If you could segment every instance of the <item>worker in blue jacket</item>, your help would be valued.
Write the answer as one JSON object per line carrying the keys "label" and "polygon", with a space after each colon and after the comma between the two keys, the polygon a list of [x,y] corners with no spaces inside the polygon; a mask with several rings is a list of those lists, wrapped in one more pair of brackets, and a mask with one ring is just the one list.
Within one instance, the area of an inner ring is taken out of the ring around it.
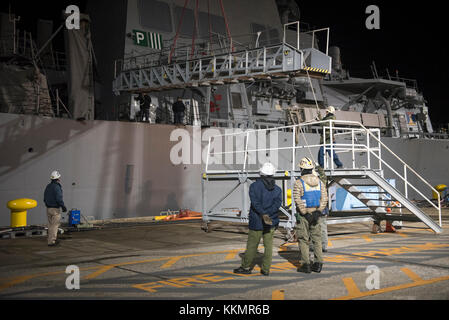
{"label": "worker in blue jacket", "polygon": [[51,182],[47,186],[44,193],[44,202],[47,208],[48,226],[48,246],[54,246],[58,244],[57,235],[58,229],[60,225],[61,217],[61,207],[63,212],[67,212],[63,199],[63,194],[61,185],[59,180],[61,176],[58,171],[53,171],[50,176]]}
{"label": "worker in blue jacket", "polygon": [[264,254],[261,269],[261,274],[268,277],[272,260],[272,253],[274,233],[279,224],[278,212],[282,203],[282,192],[279,186],[277,186],[273,177],[276,171],[274,165],[270,163],[265,163],[260,170],[261,178],[256,181],[250,186],[249,193],[251,204],[249,216],[249,230],[246,251],[241,265],[238,269],[234,269],[234,273],[243,274],[250,274],[253,266],[253,262],[256,255],[258,246],[261,238],[263,238],[264,248]]}

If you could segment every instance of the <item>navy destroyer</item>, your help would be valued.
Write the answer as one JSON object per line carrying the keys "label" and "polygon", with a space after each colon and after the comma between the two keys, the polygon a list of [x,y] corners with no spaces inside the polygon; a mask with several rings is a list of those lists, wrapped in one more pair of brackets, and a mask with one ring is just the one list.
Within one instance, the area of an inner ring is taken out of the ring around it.
{"label": "navy destroyer", "polygon": [[[337,152],[345,165],[341,170],[334,167],[331,156],[326,158],[325,170],[337,183],[334,192],[333,223],[366,221],[379,214],[385,220],[387,203],[397,201],[403,209],[437,232],[441,232],[441,210],[438,191],[433,187],[448,180],[448,174],[434,169],[443,167],[449,148],[447,135],[434,132],[426,102],[415,80],[403,79],[396,75],[379,76],[375,64],[371,66],[372,78],[353,78],[342,64],[345,49],[332,46],[332,26],[313,28],[301,21],[298,6],[295,1],[231,1],[130,0],[112,2],[88,1],[77,30],[67,29],[65,22],[73,12],[69,10],[55,29],[49,21],[39,20],[37,39],[29,32],[17,29],[19,18],[12,12],[2,14],[2,89],[0,123],[2,154],[0,162],[0,201],[4,203],[18,197],[37,199],[39,204],[28,217],[31,224],[45,224],[44,207],[40,200],[50,172],[56,169],[61,172],[66,203],[95,220],[159,215],[161,211],[186,208],[201,212],[206,223],[214,220],[246,222],[248,208],[247,189],[262,159],[276,153],[278,170],[277,178],[284,191],[283,226],[290,231],[294,223],[294,207],[289,207],[289,184],[297,174],[296,164],[302,155],[310,155],[316,160],[322,134],[336,137],[336,142],[324,147]],[[347,213],[337,198],[341,188],[362,202],[362,214]],[[172,106],[179,96],[186,106],[184,127],[174,126]],[[138,96],[142,92],[152,97],[148,115],[142,119]],[[215,136],[228,135],[236,139],[228,151],[222,138],[223,148],[211,147]],[[52,40],[63,33],[65,38],[65,54],[53,51]],[[331,107],[335,108],[336,122],[323,124],[319,119]],[[243,155],[243,162],[213,162],[211,157],[227,155],[234,160]],[[433,210],[432,218],[417,205],[421,201]],[[269,137],[275,146],[260,143],[262,136]],[[0,223],[7,226],[9,217],[2,215]],[[251,134],[257,143],[251,148]],[[429,158],[429,153],[442,155]]]}

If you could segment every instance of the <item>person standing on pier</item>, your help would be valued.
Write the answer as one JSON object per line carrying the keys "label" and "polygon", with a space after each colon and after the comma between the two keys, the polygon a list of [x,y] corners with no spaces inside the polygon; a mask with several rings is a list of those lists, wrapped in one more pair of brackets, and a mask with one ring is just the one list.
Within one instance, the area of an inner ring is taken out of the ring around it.
{"label": "person standing on pier", "polygon": [[272,177],[276,174],[276,169],[272,163],[265,163],[260,170],[261,177],[252,184],[249,189],[249,193],[251,204],[249,219],[249,230],[246,251],[240,267],[234,270],[234,273],[241,274],[250,274],[253,266],[253,261],[256,256],[259,243],[261,238],[263,238],[264,248],[264,253],[260,273],[265,276],[269,275],[272,259],[273,239],[275,231],[279,224],[278,212],[282,203],[282,191],[280,187],[276,185],[275,179]]}
{"label": "person standing on pier", "polygon": [[[301,170],[301,177],[296,181],[293,192],[294,201],[298,210],[296,214],[297,223],[295,227],[301,254],[301,267],[296,270],[299,272],[309,273],[312,271],[319,273],[321,271],[323,263],[322,250],[321,219],[323,210],[327,204],[328,199],[326,186],[313,172],[314,167],[312,161],[308,158],[303,158],[300,162],[299,166]],[[314,262],[311,266],[309,255],[309,246],[311,240],[313,244],[314,258]]]}
{"label": "person standing on pier", "polygon": [[48,246],[54,246],[58,245],[59,241],[57,238],[58,229],[60,225],[61,217],[61,213],[60,211],[62,207],[62,212],[67,212],[63,199],[63,195],[62,188],[60,183],[60,179],[61,175],[58,171],[53,171],[50,177],[51,181],[46,187],[44,194],[44,202],[47,208],[48,226]]}

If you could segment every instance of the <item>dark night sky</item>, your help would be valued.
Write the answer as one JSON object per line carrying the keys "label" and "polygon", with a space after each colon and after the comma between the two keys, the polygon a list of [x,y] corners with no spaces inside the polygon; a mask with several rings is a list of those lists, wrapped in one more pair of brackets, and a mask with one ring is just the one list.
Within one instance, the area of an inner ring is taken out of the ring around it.
{"label": "dark night sky", "polygon": [[[301,11],[301,19],[317,27],[331,27],[330,45],[339,46],[341,50],[341,57],[344,67],[350,71],[351,76],[371,76],[370,63],[375,60],[379,76],[386,76],[386,67],[393,76],[398,69],[399,77],[417,79],[419,88],[428,102],[432,122],[444,124],[449,122],[449,111],[447,110],[449,98],[448,92],[449,86],[449,69],[448,60],[449,56],[447,17],[446,8],[441,2],[433,1],[339,1],[327,2],[297,0]],[[368,30],[365,26],[365,20],[369,15],[365,13],[366,7],[371,4],[378,5],[380,12],[380,30]]]}
{"label": "dark night sky", "polygon": [[[380,76],[386,76],[386,67],[393,76],[397,69],[400,77],[416,79],[419,87],[428,102],[431,118],[434,123],[449,123],[449,114],[446,110],[449,98],[447,92],[449,88],[449,68],[448,64],[449,52],[447,43],[447,14],[443,2],[437,1],[418,2],[414,1],[341,1],[297,0],[301,13],[301,20],[319,28],[326,27],[331,27],[330,45],[340,46],[344,68],[349,69],[351,76],[371,76],[370,65],[374,60]],[[78,4],[83,11],[87,0],[33,1],[15,0],[15,1],[2,1],[0,8],[2,12],[7,12],[9,2],[14,10],[22,16],[24,20],[29,20],[38,16],[45,19],[53,19],[56,27],[62,11],[68,4]],[[366,7],[371,4],[377,5],[380,10],[380,30],[368,30],[365,26],[365,21],[368,16],[365,12]],[[35,32],[35,23],[26,29]]]}

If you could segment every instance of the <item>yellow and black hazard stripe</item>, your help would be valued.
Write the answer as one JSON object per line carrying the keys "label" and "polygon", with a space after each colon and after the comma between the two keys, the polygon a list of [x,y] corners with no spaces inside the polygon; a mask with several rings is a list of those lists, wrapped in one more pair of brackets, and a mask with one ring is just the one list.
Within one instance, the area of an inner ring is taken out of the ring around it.
{"label": "yellow and black hazard stripe", "polygon": [[320,68],[305,67],[304,70],[311,71],[311,72],[326,73],[326,74],[330,73],[329,70]]}

